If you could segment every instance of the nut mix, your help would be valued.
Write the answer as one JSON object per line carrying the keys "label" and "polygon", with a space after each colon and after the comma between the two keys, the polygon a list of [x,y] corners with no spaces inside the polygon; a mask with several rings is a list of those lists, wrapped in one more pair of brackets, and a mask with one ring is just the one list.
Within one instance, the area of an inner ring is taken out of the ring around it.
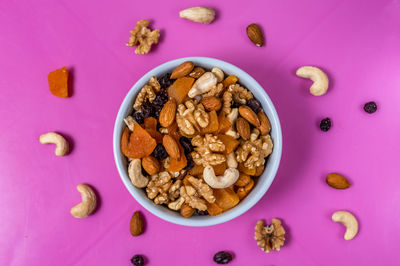
{"label": "nut mix", "polygon": [[188,218],[194,215],[218,215],[234,207],[249,194],[257,183],[257,177],[263,173],[268,156],[272,153],[273,143],[270,135],[271,125],[260,103],[249,90],[241,85],[237,76],[233,75],[228,76],[219,68],[205,69],[187,61],[178,66],[171,72],[159,77],[152,77],[149,81],[139,92],[133,103],[133,113],[124,119],[126,127],[121,138],[121,152],[130,160],[128,172],[133,185],[145,190],[149,199],[153,200],[155,204],[164,205],[170,209],[179,212],[183,217]]}

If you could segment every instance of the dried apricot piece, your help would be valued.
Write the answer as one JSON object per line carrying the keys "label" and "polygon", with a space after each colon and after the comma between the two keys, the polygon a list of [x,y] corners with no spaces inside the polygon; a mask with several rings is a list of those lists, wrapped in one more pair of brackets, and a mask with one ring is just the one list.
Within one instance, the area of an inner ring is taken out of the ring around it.
{"label": "dried apricot piece", "polygon": [[206,202],[207,208],[208,213],[212,216],[216,216],[222,213],[223,211],[224,210],[215,203],[210,203]]}
{"label": "dried apricot piece", "polygon": [[238,78],[238,77],[234,75],[231,75],[226,78],[225,79],[223,82],[224,88],[226,88],[233,84],[237,83],[239,79]]}
{"label": "dried apricot piece", "polygon": [[175,140],[179,141],[180,136],[178,130],[178,126],[175,120],[173,123],[173,124],[168,127],[167,126],[168,132],[168,134],[175,138]]}
{"label": "dried apricot piece", "polygon": [[205,168],[201,165],[194,164],[196,165],[191,169],[190,168],[189,174],[194,176],[198,176],[203,174],[204,169]]}
{"label": "dried apricot piece", "polygon": [[206,128],[202,128],[201,133],[204,134],[214,133],[218,131],[219,127],[218,116],[216,112],[217,111],[212,111],[208,113],[209,115],[209,123]]}
{"label": "dried apricot piece", "polygon": [[187,98],[188,93],[192,86],[195,80],[194,78],[188,77],[181,77],[176,80],[168,89],[168,96],[174,98],[178,106],[180,104],[185,100],[186,96]]}
{"label": "dried apricot piece", "polygon": [[217,175],[224,175],[225,171],[227,168],[227,163],[225,162],[222,163],[217,165],[214,165],[212,166],[214,170],[215,174],[215,175],[219,176]]}
{"label": "dried apricot piece", "polygon": [[58,97],[68,98],[68,71],[66,67],[65,66],[61,68],[51,72],[48,74],[48,78],[49,88],[52,94]]}
{"label": "dried apricot piece", "polygon": [[156,140],[157,144],[160,143],[162,143],[162,134],[159,132],[155,130],[146,128],[146,130],[150,135],[150,136]]}
{"label": "dried apricot piece", "polygon": [[179,145],[180,154],[180,158],[179,160],[173,159],[174,158],[170,157],[170,164],[168,168],[168,171],[173,172],[177,172],[181,170],[187,165],[187,161],[186,157],[184,153],[184,150],[179,141],[177,141],[178,147]]}
{"label": "dried apricot piece", "polygon": [[224,112],[221,112],[218,118],[219,124],[218,134],[219,133],[225,133],[231,128],[232,124],[225,116]]}
{"label": "dried apricot piece", "polygon": [[229,135],[219,134],[217,138],[223,142],[225,146],[225,150],[224,153],[227,154],[231,153],[232,152],[236,149],[239,144],[239,141],[234,138],[233,137]]}
{"label": "dried apricot piece", "polygon": [[156,146],[156,139],[152,138],[150,134],[138,124],[134,124],[134,129],[132,133],[129,137],[129,141],[127,144],[127,138],[129,134],[129,129],[126,128],[123,133],[121,140],[121,149],[126,157],[131,158],[142,158],[151,154]]}
{"label": "dried apricot piece", "polygon": [[256,172],[256,168],[250,169],[244,166],[244,163],[240,163],[239,162],[238,167],[239,172],[243,173],[247,175],[254,176]]}
{"label": "dried apricot piece", "polygon": [[215,189],[214,188],[213,193],[216,199],[215,203],[221,208],[225,211],[232,208],[238,204],[240,200],[238,196],[234,191],[232,188],[225,188],[223,189]]}
{"label": "dried apricot piece", "polygon": [[157,120],[153,117],[148,117],[144,119],[144,128],[146,129],[150,129],[157,130]]}

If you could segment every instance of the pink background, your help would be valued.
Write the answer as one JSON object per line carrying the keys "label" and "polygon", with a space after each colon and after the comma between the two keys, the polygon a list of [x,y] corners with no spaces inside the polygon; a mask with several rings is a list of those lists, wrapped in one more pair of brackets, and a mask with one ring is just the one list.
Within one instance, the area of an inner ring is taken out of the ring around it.
{"label": "pink background", "polygon": [[[399,139],[400,91],[400,1],[320,1],[316,0],[256,1],[211,0],[201,1],[102,1],[2,0],[0,4],[0,162],[0,265],[130,265],[130,258],[137,253],[145,254],[150,265],[213,265],[212,255],[219,250],[234,251],[235,257],[230,265],[399,265],[400,213]],[[221,225],[204,228],[190,228],[164,222],[141,208],[124,187],[115,167],[112,150],[112,136],[114,121],[120,104],[131,86],[147,71],[166,61],[185,56],[208,56],[228,61],[247,71],[264,86],[275,105],[282,122],[284,147],[281,165],[275,180],[267,193],[258,204],[241,217]],[[282,218],[288,232],[286,244],[279,253],[264,254],[253,239],[253,228],[258,219]],[[152,27],[161,29],[161,43],[148,55],[135,55],[132,49],[125,46],[135,22],[144,18],[152,19]],[[81,182],[92,184],[101,196],[101,205],[95,215],[78,221],[69,214],[70,207],[79,202],[80,196],[74,187]],[[297,67],[308,64],[320,66],[330,75],[331,86],[326,96],[314,97],[308,93],[309,81],[298,78],[294,74]],[[73,95],[67,99],[55,98],[48,90],[47,73],[65,65],[72,71]],[[218,19],[212,25],[200,25],[179,18],[177,11],[195,5],[212,6],[218,11]],[[73,148],[69,156],[61,158],[54,156],[54,147],[39,145],[38,136],[46,131],[59,131],[70,138]],[[344,227],[331,221],[331,214],[338,209],[348,209],[359,218],[360,232],[353,241],[343,241]],[[324,184],[324,177],[333,170],[349,177],[353,187],[345,191],[337,191]],[[261,24],[266,37],[266,47],[258,48],[251,44],[245,33],[246,26],[253,22]],[[129,223],[132,213],[140,209],[146,218],[147,230],[141,237],[133,238],[129,232]],[[327,115],[333,120],[333,128],[325,134],[318,129],[318,122]],[[374,99],[380,108],[376,114],[368,115],[362,109],[363,103]]]}

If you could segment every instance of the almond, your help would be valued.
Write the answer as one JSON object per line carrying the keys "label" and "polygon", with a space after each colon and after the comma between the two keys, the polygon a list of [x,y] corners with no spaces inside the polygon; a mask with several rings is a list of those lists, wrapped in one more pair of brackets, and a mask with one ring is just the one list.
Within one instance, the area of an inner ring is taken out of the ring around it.
{"label": "almond", "polygon": [[211,111],[218,111],[222,107],[221,100],[218,98],[213,96],[211,97],[206,97],[201,100],[201,102],[205,109],[210,112]]}
{"label": "almond", "polygon": [[256,127],[258,127],[260,126],[260,122],[257,116],[252,109],[247,106],[242,105],[242,106],[239,107],[239,112],[242,117],[248,121],[248,122]]}
{"label": "almond", "polygon": [[154,175],[158,173],[159,173],[160,168],[160,164],[158,160],[152,156],[147,156],[143,158],[142,159],[142,166],[146,172],[150,175]]}
{"label": "almond", "polygon": [[167,127],[171,125],[174,121],[176,113],[176,109],[177,107],[176,103],[174,99],[170,99],[172,100],[167,101],[163,107],[160,113],[159,120],[160,125],[163,127]]}
{"label": "almond", "polygon": [[270,132],[271,128],[270,122],[268,118],[264,112],[262,111],[260,111],[257,115],[260,121],[260,126],[258,128],[260,131],[261,135],[266,135]]}
{"label": "almond", "polygon": [[339,174],[335,173],[329,173],[326,179],[327,184],[333,188],[338,189],[346,189],[350,187],[350,182],[343,176]]}
{"label": "almond", "polygon": [[187,75],[192,71],[194,67],[194,63],[190,61],[187,61],[181,64],[173,70],[172,75],[171,73],[170,79],[175,79],[183,77]]}
{"label": "almond", "polygon": [[138,236],[142,234],[143,233],[144,225],[143,220],[141,215],[137,210],[133,215],[131,219],[130,226],[130,231],[133,236]]}
{"label": "almond", "polygon": [[179,147],[177,143],[174,138],[168,135],[165,135],[163,138],[163,145],[166,151],[172,159],[179,160],[180,158],[180,152]]}
{"label": "almond", "polygon": [[247,28],[247,34],[250,40],[257,46],[263,46],[264,42],[264,38],[262,32],[260,28],[257,24],[250,24]]}
{"label": "almond", "polygon": [[180,213],[183,217],[188,218],[192,216],[194,214],[195,210],[195,209],[191,207],[187,204],[183,204],[180,210]]}
{"label": "almond", "polygon": [[244,119],[241,117],[239,117],[236,121],[236,129],[239,134],[244,140],[248,140],[250,137],[250,126],[248,122]]}
{"label": "almond", "polygon": [[205,72],[204,68],[200,67],[196,67],[189,73],[189,77],[196,78],[196,79],[203,75],[206,71]]}

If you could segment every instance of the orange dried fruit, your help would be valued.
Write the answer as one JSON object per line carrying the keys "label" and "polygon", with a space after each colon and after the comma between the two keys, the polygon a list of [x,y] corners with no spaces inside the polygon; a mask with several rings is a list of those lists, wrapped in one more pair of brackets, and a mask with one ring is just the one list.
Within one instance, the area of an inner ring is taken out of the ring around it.
{"label": "orange dried fruit", "polygon": [[153,117],[148,117],[144,119],[144,128],[146,129],[150,129],[157,130],[157,120]]}
{"label": "orange dried fruit", "polygon": [[179,129],[177,124],[175,120],[168,128],[167,126],[168,132],[168,134],[172,136],[173,136],[178,142],[180,137],[179,134],[178,129]]}
{"label": "orange dried fruit", "polygon": [[52,94],[58,97],[68,98],[68,71],[66,67],[61,68],[51,72],[48,74],[48,78],[49,88]]}
{"label": "orange dried fruit", "polygon": [[224,154],[228,154],[232,152],[236,149],[240,142],[231,136],[229,135],[219,134],[218,137],[224,144],[225,145],[225,149]]}
{"label": "orange dried fruit", "polygon": [[223,189],[215,189],[214,188],[213,193],[216,199],[215,203],[221,208],[225,211],[232,208],[238,204],[240,200],[238,196],[234,191],[232,188],[225,188]]}
{"label": "orange dried fruit", "polygon": [[214,170],[215,174],[215,175],[219,176],[220,175],[224,175],[224,173],[227,168],[227,163],[225,162],[222,163],[217,165],[214,165],[212,166]]}
{"label": "orange dried fruit", "polygon": [[236,193],[241,201],[243,199],[247,196],[247,192],[246,192],[244,187],[241,187],[237,189]]}
{"label": "orange dried fruit", "polygon": [[196,163],[192,169],[190,169],[189,174],[194,176],[198,176],[203,174],[204,167],[202,165],[198,165]]}
{"label": "orange dried fruit", "polygon": [[239,79],[238,78],[238,77],[234,75],[231,75],[226,78],[225,79],[223,82],[224,88],[226,88],[233,84],[237,83]]}
{"label": "orange dried fruit", "polygon": [[162,134],[156,130],[151,129],[147,129],[146,127],[146,131],[150,134],[150,136],[156,140],[157,144],[160,143],[162,143]]}
{"label": "orange dried fruit", "polygon": [[225,133],[231,128],[232,124],[225,116],[224,112],[221,112],[218,118],[219,126],[218,133]]}
{"label": "orange dried fruit", "polygon": [[177,142],[180,152],[180,159],[178,160],[174,159],[170,157],[170,164],[168,168],[168,171],[173,172],[177,172],[181,170],[187,165],[187,161],[186,156],[185,156],[183,147],[180,144],[178,140]]}
{"label": "orange dried fruit", "polygon": [[201,133],[204,134],[214,133],[218,131],[219,127],[218,116],[216,112],[217,111],[212,111],[208,113],[209,115],[209,123],[206,128],[202,128]]}
{"label": "orange dried fruit", "polygon": [[174,99],[175,99],[177,105],[181,104],[185,99],[195,80],[194,78],[188,77],[181,77],[176,80],[168,89],[168,96],[173,98]]}
{"label": "orange dried fruit", "polygon": [[244,163],[240,163],[239,162],[238,167],[239,172],[243,173],[247,175],[254,176],[256,172],[256,168],[250,169],[244,166]]}
{"label": "orange dried fruit", "polygon": [[[121,140],[121,149],[124,155],[130,158],[142,158],[151,154],[156,146],[156,139],[152,138],[150,134],[138,124],[135,124],[132,134],[129,133],[129,129],[126,128],[123,133]],[[129,137],[129,142],[128,140]]]}
{"label": "orange dried fruit", "polygon": [[222,213],[223,211],[224,210],[215,203],[212,203],[206,202],[207,208],[208,213],[212,216],[216,216]]}

